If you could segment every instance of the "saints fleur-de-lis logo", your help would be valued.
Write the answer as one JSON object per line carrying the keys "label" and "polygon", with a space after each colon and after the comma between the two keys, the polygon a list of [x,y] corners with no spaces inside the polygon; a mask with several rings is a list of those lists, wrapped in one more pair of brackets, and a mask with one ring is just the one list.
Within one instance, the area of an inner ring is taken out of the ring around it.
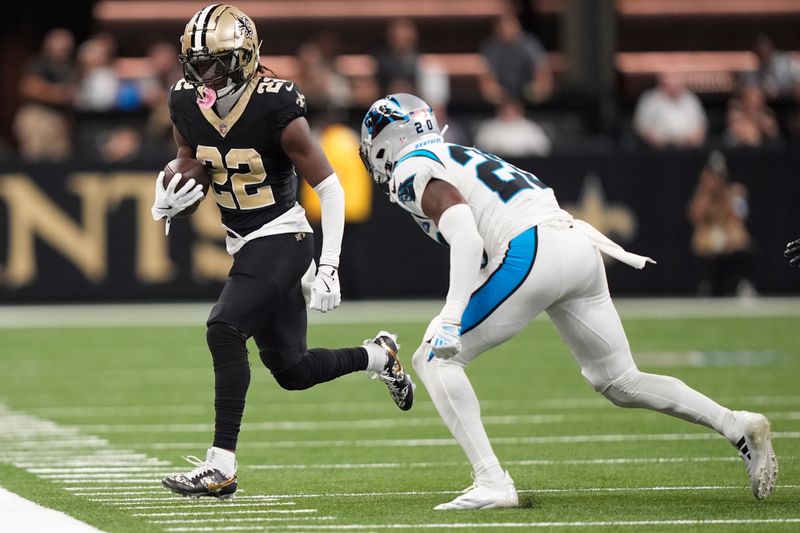
{"label": "saints fleur-de-lis logo", "polygon": [[577,203],[563,206],[573,217],[583,220],[589,223],[602,233],[613,239],[618,240],[622,243],[630,242],[635,236],[637,232],[637,218],[633,210],[623,204],[607,202],[601,181],[596,174],[590,173],[585,178]]}
{"label": "saints fleur-de-lis logo", "polygon": [[298,95],[296,99],[296,105],[301,108],[305,109],[306,105],[305,95],[298,93]]}
{"label": "saints fleur-de-lis logo", "polygon": [[252,38],[253,34],[253,30],[252,25],[249,19],[242,17],[234,15],[234,16],[237,21],[236,33],[238,37],[243,35],[247,38]]}

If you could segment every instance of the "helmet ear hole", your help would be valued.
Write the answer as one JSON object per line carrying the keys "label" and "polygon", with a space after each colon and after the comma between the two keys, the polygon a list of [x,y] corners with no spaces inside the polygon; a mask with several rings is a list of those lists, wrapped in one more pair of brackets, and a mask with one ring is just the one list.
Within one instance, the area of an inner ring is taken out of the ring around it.
{"label": "helmet ear hole", "polygon": [[377,160],[378,159],[382,159],[383,158],[385,154],[385,150],[384,148],[380,148],[376,155]]}

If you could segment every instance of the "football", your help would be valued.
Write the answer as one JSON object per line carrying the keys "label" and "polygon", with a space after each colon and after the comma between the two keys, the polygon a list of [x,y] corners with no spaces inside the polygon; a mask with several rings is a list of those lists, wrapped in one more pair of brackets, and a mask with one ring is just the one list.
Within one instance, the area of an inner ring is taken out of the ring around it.
{"label": "football", "polygon": [[[193,179],[202,186],[204,195],[207,194],[211,179],[204,164],[197,159],[185,157],[179,157],[167,163],[163,170],[165,174],[163,184],[165,189],[177,173],[181,174],[180,181],[176,186],[175,190],[179,190],[189,179]],[[175,215],[176,218],[188,216],[196,211],[203,199],[203,197],[194,204]]]}

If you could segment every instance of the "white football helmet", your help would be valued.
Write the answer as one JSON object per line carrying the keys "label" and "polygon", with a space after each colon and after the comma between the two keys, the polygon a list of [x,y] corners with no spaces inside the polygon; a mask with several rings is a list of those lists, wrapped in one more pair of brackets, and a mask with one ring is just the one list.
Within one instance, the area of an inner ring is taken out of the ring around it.
{"label": "white football helmet", "polygon": [[380,189],[388,195],[388,184],[397,156],[406,146],[427,140],[441,140],[442,136],[432,108],[419,97],[404,92],[387,96],[375,102],[366,114],[362,123],[361,133],[360,156],[369,173]]}

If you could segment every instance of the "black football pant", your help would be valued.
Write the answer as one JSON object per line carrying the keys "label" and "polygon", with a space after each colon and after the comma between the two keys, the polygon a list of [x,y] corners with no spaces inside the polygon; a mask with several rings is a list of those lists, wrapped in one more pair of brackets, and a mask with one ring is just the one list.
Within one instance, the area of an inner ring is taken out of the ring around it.
{"label": "black football pant", "polygon": [[256,239],[246,244],[234,257],[233,265],[218,301],[211,311],[207,324],[207,342],[212,355],[215,375],[215,429],[214,446],[235,451],[250,377],[246,340],[252,336],[257,344],[261,359],[279,384],[287,390],[302,390],[367,367],[367,353],[363,347],[339,349],[306,349],[307,314],[300,282],[313,257],[313,234],[300,233],[269,236]]}

